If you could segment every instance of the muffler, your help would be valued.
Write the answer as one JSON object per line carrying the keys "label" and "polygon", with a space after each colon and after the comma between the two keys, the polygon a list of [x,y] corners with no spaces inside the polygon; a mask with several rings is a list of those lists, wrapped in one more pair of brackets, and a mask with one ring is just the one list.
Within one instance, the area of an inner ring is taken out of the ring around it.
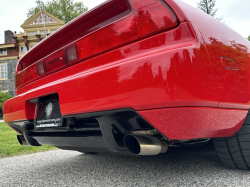
{"label": "muffler", "polygon": [[126,147],[132,154],[137,155],[157,155],[161,153],[165,153],[168,149],[168,144],[164,141],[162,141],[155,137],[149,136],[141,136],[129,134],[124,136],[124,143]]}
{"label": "muffler", "polygon": [[17,139],[20,144],[23,145],[29,145],[26,141],[23,135],[17,135]]}

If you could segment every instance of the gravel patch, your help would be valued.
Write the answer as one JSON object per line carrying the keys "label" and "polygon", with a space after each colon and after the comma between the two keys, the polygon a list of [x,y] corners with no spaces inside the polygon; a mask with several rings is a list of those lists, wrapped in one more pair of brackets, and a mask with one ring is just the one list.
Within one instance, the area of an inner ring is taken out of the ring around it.
{"label": "gravel patch", "polygon": [[235,186],[249,187],[250,173],[247,171],[225,169],[217,157],[212,145],[204,145],[206,146],[175,148],[171,148],[169,152],[158,156],[144,157],[138,157],[125,155],[103,154],[88,155],[77,152],[71,151],[58,150],[38,153],[27,155],[0,159],[0,186],[51,186],[102,186],[125,186],[151,186],[210,186],[224,187]]}

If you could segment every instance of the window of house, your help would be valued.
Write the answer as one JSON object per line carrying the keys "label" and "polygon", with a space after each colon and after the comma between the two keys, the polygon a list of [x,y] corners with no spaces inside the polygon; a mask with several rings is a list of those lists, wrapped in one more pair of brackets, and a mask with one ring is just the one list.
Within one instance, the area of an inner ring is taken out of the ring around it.
{"label": "window of house", "polygon": [[2,48],[1,50],[0,48],[0,55],[7,55],[7,49],[6,48]]}
{"label": "window of house", "polygon": [[7,71],[7,64],[1,64],[0,67],[1,79],[7,79],[8,78]]}
{"label": "window of house", "polygon": [[22,53],[28,52],[27,51],[27,50],[26,46],[22,46],[21,48],[20,46],[21,52]]}
{"label": "window of house", "polygon": [[37,35],[37,32],[27,32],[27,36],[33,36]]}
{"label": "window of house", "polygon": [[[45,35],[45,31],[43,30],[44,31],[40,31],[41,36],[42,35]],[[46,34],[48,34],[48,31],[46,29]]]}

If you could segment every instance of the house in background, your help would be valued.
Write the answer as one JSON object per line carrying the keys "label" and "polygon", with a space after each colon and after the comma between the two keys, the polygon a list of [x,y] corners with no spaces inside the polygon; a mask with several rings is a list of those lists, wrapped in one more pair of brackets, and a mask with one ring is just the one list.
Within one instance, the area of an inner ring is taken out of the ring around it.
{"label": "house in background", "polygon": [[43,10],[39,12],[22,24],[21,27],[25,31],[21,34],[16,34],[9,30],[4,31],[5,43],[0,44],[0,90],[9,94],[15,96],[15,74],[16,66],[18,59],[22,57],[26,52],[42,40],[48,35],[52,33],[65,24],[65,23],[52,15]]}

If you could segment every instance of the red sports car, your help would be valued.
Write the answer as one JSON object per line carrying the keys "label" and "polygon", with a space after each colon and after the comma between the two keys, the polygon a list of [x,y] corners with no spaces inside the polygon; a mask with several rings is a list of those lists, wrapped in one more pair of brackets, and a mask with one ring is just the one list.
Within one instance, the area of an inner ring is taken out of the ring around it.
{"label": "red sports car", "polygon": [[16,92],[17,96],[5,102],[3,109],[5,122],[21,135],[16,136],[22,145],[38,146],[43,145],[53,145],[59,148],[69,150],[75,150],[86,153],[110,152],[131,153],[135,155],[155,155],[166,152],[169,146],[178,146],[203,143],[212,139],[216,150],[223,164],[231,168],[250,169],[250,117],[248,113],[250,106],[250,44],[247,40],[224,24],[179,0],[109,0],[73,20],[49,36],[29,51],[19,61],[16,71]]}

